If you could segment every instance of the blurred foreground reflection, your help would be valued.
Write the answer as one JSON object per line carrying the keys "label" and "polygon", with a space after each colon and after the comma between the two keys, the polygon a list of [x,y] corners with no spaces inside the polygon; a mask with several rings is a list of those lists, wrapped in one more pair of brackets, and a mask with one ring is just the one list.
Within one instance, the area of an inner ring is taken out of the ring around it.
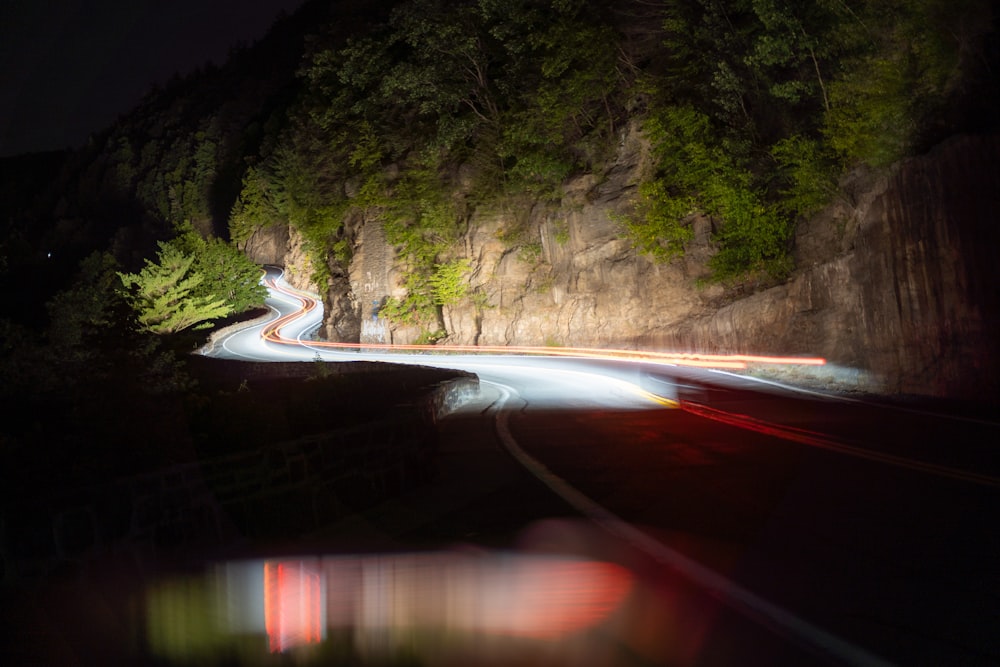
{"label": "blurred foreground reflection", "polygon": [[230,562],[213,567],[204,577],[168,579],[151,588],[146,598],[149,648],[154,655],[169,662],[203,662],[227,655],[244,663],[266,663],[271,653],[326,661],[338,655],[382,663],[405,656],[419,664],[448,662],[462,655],[487,655],[500,662],[522,653],[574,652],[588,645],[587,634],[599,631],[624,605],[635,582],[632,573],[620,565],[571,556],[506,553],[437,553],[289,558]]}
{"label": "blurred foreground reflection", "polygon": [[[721,598],[688,579],[676,566],[650,558],[588,522],[554,518],[527,526],[508,547],[497,551],[463,544],[435,551],[355,553],[307,553],[292,555],[263,546],[210,557],[203,553],[146,561],[143,574],[118,553],[84,565],[64,578],[0,588],[0,624],[8,633],[0,642],[0,664],[181,666],[192,665],[460,665],[464,667],[496,665],[698,667],[793,664],[797,667],[814,663],[799,654],[783,660],[790,643],[751,620],[729,612]],[[713,550],[697,539],[688,545],[705,555]],[[686,542],[682,533],[663,535],[679,546]],[[728,550],[719,545],[714,561],[725,561]]]}

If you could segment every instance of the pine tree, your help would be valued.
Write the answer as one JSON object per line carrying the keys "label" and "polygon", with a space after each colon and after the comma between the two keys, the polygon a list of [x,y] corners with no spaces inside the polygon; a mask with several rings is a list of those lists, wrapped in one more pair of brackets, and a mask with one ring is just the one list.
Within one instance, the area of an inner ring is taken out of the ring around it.
{"label": "pine tree", "polygon": [[209,326],[208,321],[230,315],[233,311],[232,306],[227,304],[225,299],[192,295],[205,279],[204,275],[192,269],[196,256],[186,254],[170,243],[161,242],[157,264],[147,259],[146,266],[137,274],[118,273],[126,290],[131,304],[136,311],[139,324],[146,330],[161,335],[176,333],[191,327],[202,328]]}

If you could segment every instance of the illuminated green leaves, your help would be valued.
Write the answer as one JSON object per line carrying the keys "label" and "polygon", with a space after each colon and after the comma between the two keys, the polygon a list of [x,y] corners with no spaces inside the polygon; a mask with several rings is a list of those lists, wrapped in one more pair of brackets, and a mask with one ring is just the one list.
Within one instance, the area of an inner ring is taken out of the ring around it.
{"label": "illuminated green leaves", "polygon": [[[790,221],[755,183],[754,176],[726,151],[712,128],[711,118],[688,106],[668,107],[646,125],[658,159],[658,176],[640,185],[636,215],[623,221],[636,247],[660,260],[667,260],[684,252],[685,246],[692,238],[691,215],[698,214],[714,217],[721,223],[713,239],[719,248],[709,263],[716,281],[738,280],[753,273],[768,273],[775,277],[787,273],[790,264],[787,245],[791,228]],[[790,153],[793,147],[790,143],[782,155]]]}
{"label": "illuminated green leaves", "polygon": [[811,215],[829,203],[836,189],[835,175],[837,166],[830,151],[820,141],[796,135],[773,144],[771,154],[778,166],[778,175],[785,184],[781,186],[778,207],[793,218]]}
{"label": "illuminated green leaves", "polygon": [[430,277],[429,281],[433,291],[434,301],[437,305],[452,305],[459,302],[467,295],[469,288],[468,282],[466,281],[467,275],[471,268],[471,262],[465,258],[454,260],[437,265]]}
{"label": "illuminated green leaves", "polygon": [[147,260],[146,265],[139,273],[119,273],[122,284],[127,291],[129,300],[136,312],[139,325],[145,330],[162,335],[176,333],[192,327],[201,328],[208,326],[211,320],[227,316],[233,311],[224,298],[212,296],[195,296],[194,292],[205,279],[203,274],[191,271],[196,258],[192,255],[186,255],[175,245],[161,242],[157,263]]}

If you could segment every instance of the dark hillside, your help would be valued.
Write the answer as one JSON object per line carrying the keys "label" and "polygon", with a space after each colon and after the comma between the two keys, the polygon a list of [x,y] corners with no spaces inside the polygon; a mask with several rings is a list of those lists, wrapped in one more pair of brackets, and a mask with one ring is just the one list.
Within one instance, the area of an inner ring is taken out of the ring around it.
{"label": "dark hillside", "polygon": [[[151,89],[139,105],[123,113],[117,122],[93,137],[81,150],[13,157],[0,160],[0,270],[6,276],[19,275],[26,288],[13,317],[30,323],[42,314],[33,302],[43,301],[67,285],[82,258],[94,251],[111,250],[132,269],[153,253],[156,240],[170,237],[172,224],[188,218],[205,233],[228,238],[228,215],[239,193],[245,169],[288,122],[288,108],[299,94],[297,72],[305,52],[322,33],[324,43],[337,45],[382,11],[378,3],[315,1],[304,3],[296,13],[279,18],[265,37],[253,44],[235,47],[224,66],[204,66]],[[28,307],[23,316],[16,312]]]}

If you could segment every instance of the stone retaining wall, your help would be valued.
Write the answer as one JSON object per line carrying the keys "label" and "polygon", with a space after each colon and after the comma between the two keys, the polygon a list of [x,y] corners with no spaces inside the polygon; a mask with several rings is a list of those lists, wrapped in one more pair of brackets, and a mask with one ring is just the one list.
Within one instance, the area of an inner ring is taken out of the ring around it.
{"label": "stone retaining wall", "polygon": [[436,421],[478,392],[478,379],[471,377],[443,382],[409,406],[393,410],[386,418],[230,455],[180,465],[98,486],[40,489],[10,505],[0,518],[0,582],[11,584],[62,573],[83,574],[94,562],[111,560],[140,574],[149,574],[166,560],[190,557],[203,560],[206,554],[239,546],[291,540],[430,480],[435,473]]}

